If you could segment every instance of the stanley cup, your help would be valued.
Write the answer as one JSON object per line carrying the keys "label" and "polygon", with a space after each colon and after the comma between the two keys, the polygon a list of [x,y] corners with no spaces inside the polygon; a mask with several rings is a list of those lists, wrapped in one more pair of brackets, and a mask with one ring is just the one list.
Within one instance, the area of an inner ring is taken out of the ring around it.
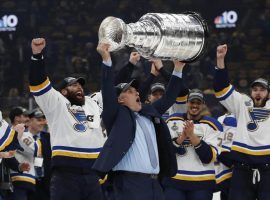
{"label": "stanley cup", "polygon": [[109,51],[115,51],[121,49],[126,45],[130,47],[134,47],[142,56],[148,59],[155,58],[159,58],[163,60],[178,60],[186,62],[191,62],[197,60],[203,53],[206,47],[206,40],[208,33],[207,25],[203,19],[197,14],[193,12],[188,12],[184,14],[151,13],[149,13],[141,17],[138,22],[126,24],[121,19],[113,17],[107,17],[102,22],[99,29],[99,41],[109,43],[110,47]]}

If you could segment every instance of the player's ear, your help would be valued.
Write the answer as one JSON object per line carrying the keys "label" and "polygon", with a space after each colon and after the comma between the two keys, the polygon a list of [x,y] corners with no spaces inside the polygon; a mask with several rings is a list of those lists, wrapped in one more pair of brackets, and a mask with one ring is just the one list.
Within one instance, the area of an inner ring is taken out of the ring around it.
{"label": "player's ear", "polygon": [[120,96],[118,98],[118,103],[123,104],[124,102],[123,98]]}
{"label": "player's ear", "polygon": [[62,95],[66,96],[67,94],[67,90],[66,89],[62,89],[61,92]]}

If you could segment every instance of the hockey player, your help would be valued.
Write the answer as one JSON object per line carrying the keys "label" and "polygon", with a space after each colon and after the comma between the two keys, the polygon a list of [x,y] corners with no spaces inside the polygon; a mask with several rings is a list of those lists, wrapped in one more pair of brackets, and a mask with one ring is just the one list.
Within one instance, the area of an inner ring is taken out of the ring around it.
{"label": "hockey player", "polygon": [[233,141],[233,137],[236,133],[236,129],[237,123],[234,115],[230,113],[226,113],[218,118],[218,121],[222,124],[223,128],[223,132],[219,135],[218,139],[219,141],[218,145],[220,149],[220,155],[218,156],[218,160],[215,164],[216,180],[217,186],[217,190],[221,192],[220,194],[221,200],[226,200],[228,199],[230,184],[231,179],[232,175],[232,162],[230,156],[231,146]]}
{"label": "hockey player", "polygon": [[260,78],[254,81],[251,85],[251,91],[249,96],[237,92],[230,83],[224,60],[227,52],[227,45],[221,45],[217,47],[217,64],[214,82],[215,95],[221,103],[230,112],[236,116],[237,124],[236,134],[234,137],[231,149],[231,155],[234,162],[234,166],[229,197],[230,200],[243,200],[266,199],[270,199],[270,192],[269,188],[270,180],[270,144],[269,140],[270,114],[270,101],[268,100],[269,90],[269,84],[267,80]]}
{"label": "hockey player", "polygon": [[164,179],[163,184],[165,188],[165,197],[169,200],[183,200],[187,199],[192,200],[198,199],[211,200],[213,195],[213,191],[215,187],[215,179],[214,162],[218,152],[216,147],[218,143],[217,137],[222,128],[221,124],[213,118],[201,116],[205,102],[203,94],[200,90],[195,89],[190,91],[187,100],[187,113],[176,113],[169,116],[167,122],[174,144],[176,153],[178,168],[177,175],[171,178]]}
{"label": "hockey player", "polygon": [[36,101],[46,116],[51,135],[52,157],[52,167],[53,169],[51,181],[51,199],[56,200],[69,199],[78,200],[82,199],[89,200],[98,200],[102,198],[102,194],[97,175],[91,168],[101,149],[104,143],[104,138],[100,124],[101,120],[101,116],[100,109],[96,102],[89,97],[85,97],[83,87],[86,81],[82,78],[73,78],[71,77],[65,78],[59,87],[59,92],[52,87],[45,71],[44,62],[42,51],[46,47],[45,39],[42,38],[32,39],[32,60],[30,68],[30,90]]}

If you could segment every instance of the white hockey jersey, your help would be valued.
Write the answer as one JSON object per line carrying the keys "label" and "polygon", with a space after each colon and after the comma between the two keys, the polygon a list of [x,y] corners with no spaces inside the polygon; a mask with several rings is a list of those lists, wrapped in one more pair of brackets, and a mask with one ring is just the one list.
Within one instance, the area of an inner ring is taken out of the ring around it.
{"label": "white hockey jersey", "polygon": [[41,143],[39,139],[35,141],[32,134],[28,131],[23,133],[22,137],[19,141],[20,144],[23,149],[23,151],[17,151],[15,155],[15,158],[19,161],[17,162],[21,163],[25,162],[30,164],[30,170],[27,172],[19,173],[15,171],[11,170],[10,171],[11,179],[14,186],[32,189],[34,189],[34,185],[36,184],[36,179],[35,168],[34,163],[35,157],[42,157],[42,147]]}
{"label": "white hockey jersey", "polygon": [[[222,126],[215,119],[208,117],[203,117],[202,119],[194,123],[194,133],[210,146],[212,150],[212,161],[207,164],[202,163],[194,148],[190,143],[189,140],[185,140],[178,148],[176,156],[177,158],[178,171],[176,176],[171,178],[176,180],[192,182],[196,182],[196,185],[207,182],[212,185],[215,183],[215,177],[214,162],[218,153],[217,144],[218,146],[218,135],[222,130]],[[180,114],[176,113],[168,118],[167,122],[172,138],[177,138],[182,132],[185,119],[185,114]]]}
{"label": "white hockey jersey", "polygon": [[106,139],[102,132],[101,125],[101,109],[94,100],[87,96],[85,98],[85,105],[81,106],[73,105],[59,92],[52,88],[50,81],[48,79],[38,86],[30,86],[31,93],[33,94],[37,103],[44,113],[46,117],[51,134],[52,158],[52,165],[77,167],[86,168],[90,168],[96,158],[97,158]]}
{"label": "white hockey jersey", "polygon": [[248,96],[240,93],[236,91],[232,85],[230,85],[220,91],[216,91],[215,95],[219,100],[227,109],[229,112],[233,113],[236,117],[237,123],[237,127],[236,131],[237,133],[234,137],[231,149],[232,151],[233,159],[237,162],[249,164],[261,164],[270,163],[270,136],[269,132],[270,122],[270,100],[268,100],[265,106],[261,108],[254,106],[252,99]]}
{"label": "white hockey jersey", "polygon": [[[237,123],[234,115],[232,114],[226,114],[224,115],[219,117],[218,120],[222,125],[223,127],[223,132],[220,134],[218,138],[219,142],[218,146],[219,146],[221,154],[223,152],[230,152],[233,140],[233,137],[236,133],[236,129]],[[217,184],[221,184],[223,181],[227,180],[232,177],[232,168],[227,167],[227,166],[220,162],[216,162],[218,163],[215,163],[216,179]]]}

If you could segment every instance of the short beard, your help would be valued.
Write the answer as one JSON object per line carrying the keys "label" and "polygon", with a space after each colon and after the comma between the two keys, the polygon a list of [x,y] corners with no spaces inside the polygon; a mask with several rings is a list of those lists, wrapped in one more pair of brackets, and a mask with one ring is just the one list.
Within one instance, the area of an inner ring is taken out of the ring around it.
{"label": "short beard", "polygon": [[256,105],[254,100],[253,99],[254,105],[254,107],[264,107],[266,103],[268,100],[268,96],[260,101],[263,102],[259,105]]}
{"label": "short beard", "polygon": [[78,100],[75,96],[69,95],[68,96],[64,96],[70,101],[71,105],[83,106],[85,103],[85,98],[84,98],[80,100]]}
{"label": "short beard", "polygon": [[188,111],[188,115],[192,118],[188,120],[197,120],[201,118],[201,113],[200,111],[197,115],[196,113],[195,115]]}

